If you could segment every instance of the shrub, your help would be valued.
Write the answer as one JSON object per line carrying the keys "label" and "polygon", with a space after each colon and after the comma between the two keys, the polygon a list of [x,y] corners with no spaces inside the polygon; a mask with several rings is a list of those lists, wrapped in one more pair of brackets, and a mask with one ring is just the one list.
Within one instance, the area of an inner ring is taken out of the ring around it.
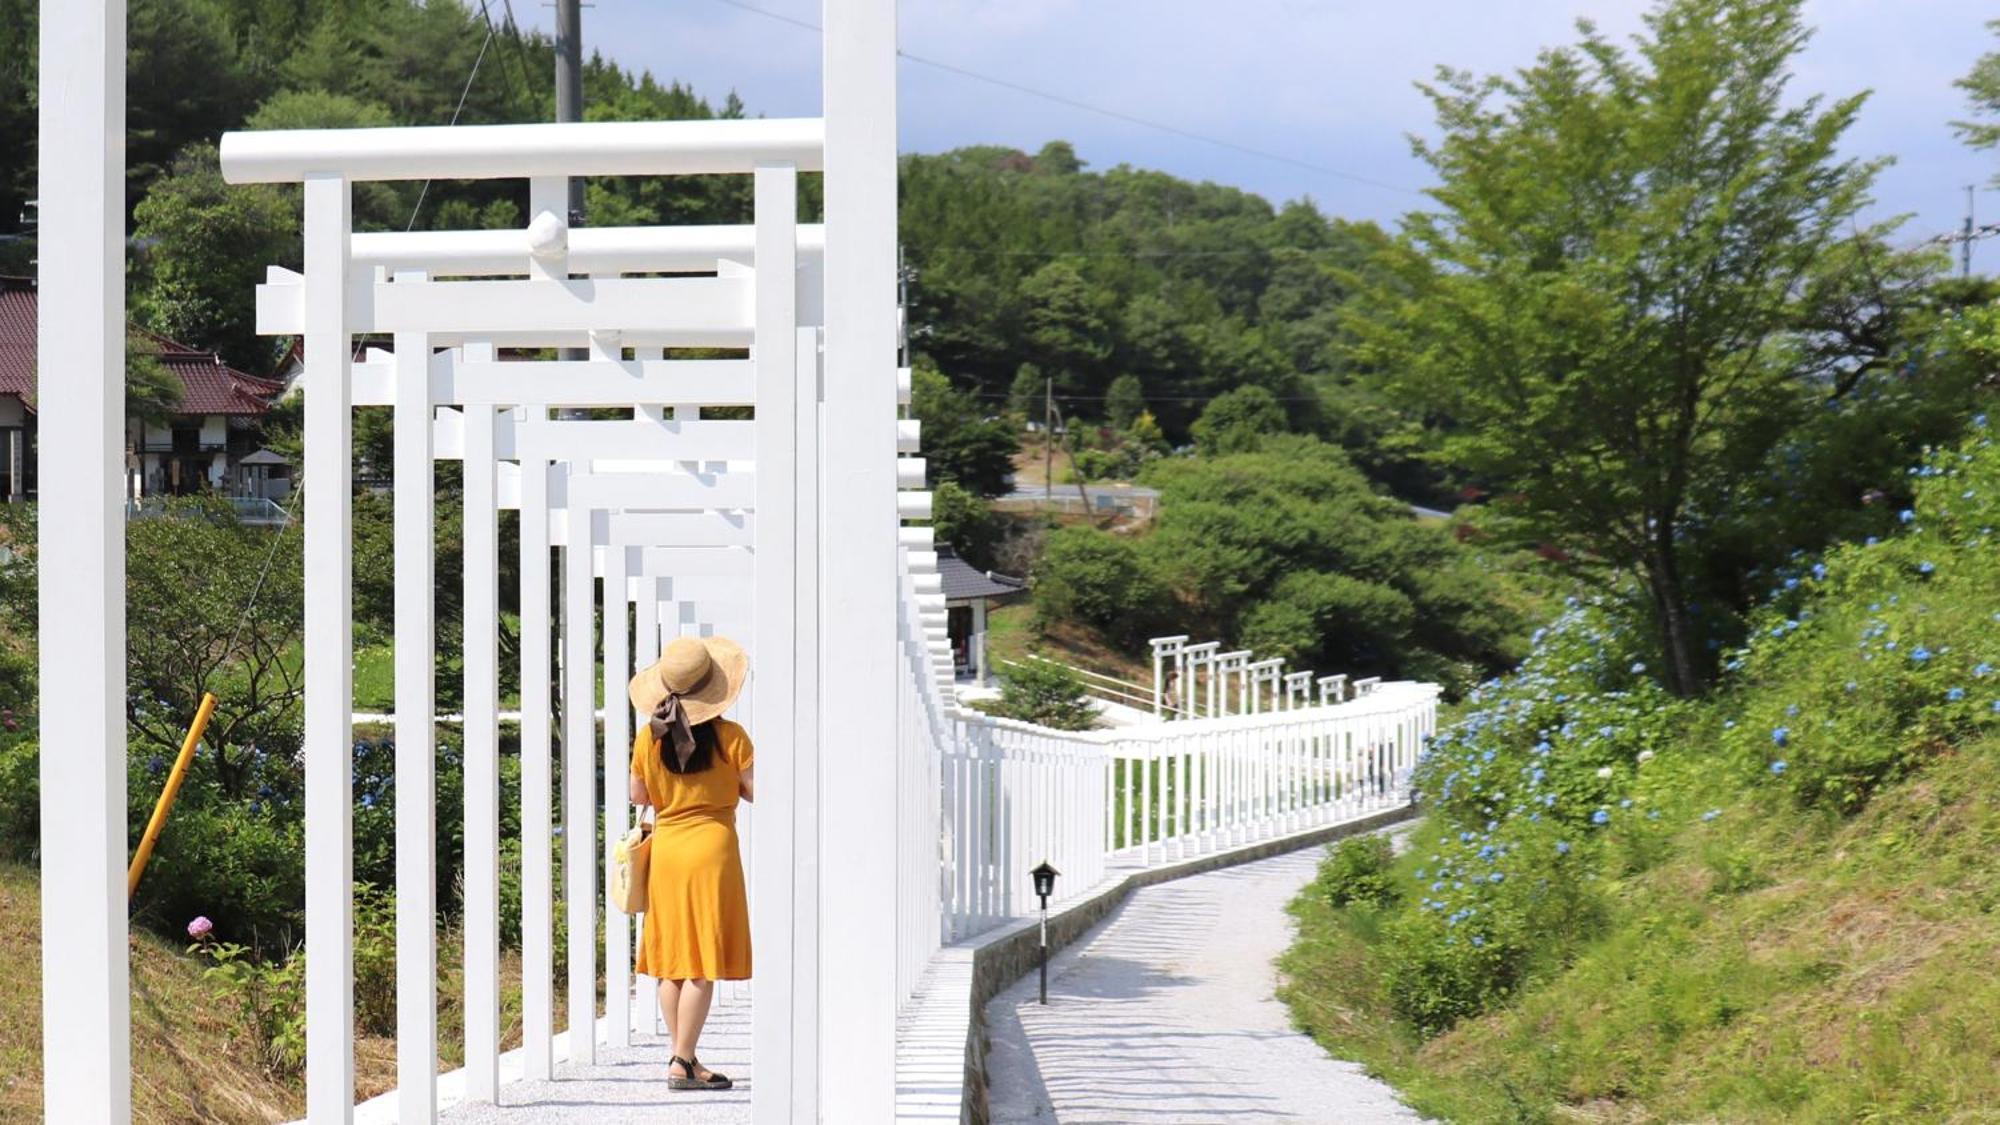
{"label": "shrub", "polygon": [[1161,589],[1130,540],[1089,528],[1069,526],[1048,534],[1042,554],[1031,576],[1037,626],[1044,629],[1060,621],[1076,621],[1092,626],[1117,639],[1143,636],[1158,610]]}
{"label": "shrub", "polygon": [[1318,882],[1329,903],[1336,908],[1355,903],[1376,906],[1390,905],[1398,898],[1398,889],[1388,873],[1394,855],[1388,837],[1372,834],[1345,839],[1329,850],[1320,867]]}
{"label": "shrub", "polygon": [[213,962],[201,973],[217,1001],[240,1005],[256,1032],[264,1065],[273,1076],[297,1075],[303,1068],[305,1054],[304,971],[304,948],[295,948],[282,960],[260,961],[242,944],[199,939],[188,951]]}
{"label": "shrub", "polygon": [[396,976],[395,897],[393,890],[362,881],[354,886],[353,994],[356,1019],[360,1026],[377,1034],[394,1035],[396,1028]]}
{"label": "shrub", "polygon": [[1189,429],[1197,447],[1203,455],[1215,456],[1256,451],[1268,435],[1284,433],[1288,427],[1284,409],[1273,394],[1261,386],[1244,385],[1218,396],[1209,403]]}
{"label": "shrub", "polygon": [[996,671],[1002,687],[1001,699],[987,708],[989,713],[1062,730],[1086,730],[1097,725],[1096,713],[1087,701],[1081,680],[1067,667],[1046,661],[1031,659],[1017,664],[1003,665]]}

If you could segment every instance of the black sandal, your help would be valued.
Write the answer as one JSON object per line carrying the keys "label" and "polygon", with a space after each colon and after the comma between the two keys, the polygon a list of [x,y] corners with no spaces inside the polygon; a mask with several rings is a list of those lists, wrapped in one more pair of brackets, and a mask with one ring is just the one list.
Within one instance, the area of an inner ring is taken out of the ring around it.
{"label": "black sandal", "polygon": [[[696,1076],[696,1068],[700,1065],[697,1058],[683,1059],[676,1055],[670,1056],[669,1071],[669,1089],[674,1090],[726,1090],[732,1088],[733,1082],[726,1076],[710,1069],[708,1078],[704,1079]],[[686,1077],[673,1076],[672,1069],[675,1063],[681,1064]]]}

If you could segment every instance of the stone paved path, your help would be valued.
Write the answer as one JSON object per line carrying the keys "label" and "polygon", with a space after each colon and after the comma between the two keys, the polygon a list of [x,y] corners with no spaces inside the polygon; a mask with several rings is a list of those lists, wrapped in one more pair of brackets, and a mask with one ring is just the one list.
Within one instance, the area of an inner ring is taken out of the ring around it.
{"label": "stone paved path", "polygon": [[700,1061],[734,1079],[734,1089],[721,1092],[670,1091],[666,1082],[667,1045],[663,1036],[635,1035],[633,1047],[614,1051],[599,1047],[599,1063],[589,1068],[557,1063],[557,1082],[511,1082],[502,1087],[503,1105],[463,1105],[441,1114],[439,1120],[450,1125],[532,1125],[573,1122],[594,1125],[720,1125],[750,1121],[750,1003],[717,1000],[701,1037]]}
{"label": "stone paved path", "polygon": [[1051,963],[1048,1006],[1038,1005],[1033,974],[988,1003],[990,1102],[995,1123],[1047,1122],[1140,1125],[1145,1123],[1298,1121],[1350,1125],[1423,1120],[1357,1065],[1333,1059],[1309,1038],[1292,1030],[1287,1011],[1274,997],[1277,975],[1272,961],[1289,945],[1295,928],[1283,907],[1312,876],[1323,849],[1316,848],[1136,890],[1110,918]]}

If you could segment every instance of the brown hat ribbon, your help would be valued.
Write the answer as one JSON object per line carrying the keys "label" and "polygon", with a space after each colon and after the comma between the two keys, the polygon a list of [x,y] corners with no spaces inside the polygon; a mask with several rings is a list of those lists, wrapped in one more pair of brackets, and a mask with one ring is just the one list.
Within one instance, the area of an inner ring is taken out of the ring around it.
{"label": "brown hat ribbon", "polygon": [[678,693],[669,691],[655,709],[649,720],[649,728],[656,741],[670,740],[678,759],[685,762],[695,749],[695,741]]}

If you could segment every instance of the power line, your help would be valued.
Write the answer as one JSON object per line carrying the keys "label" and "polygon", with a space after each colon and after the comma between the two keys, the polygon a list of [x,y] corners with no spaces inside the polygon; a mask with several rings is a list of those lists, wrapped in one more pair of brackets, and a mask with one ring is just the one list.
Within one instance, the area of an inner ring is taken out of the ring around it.
{"label": "power line", "polygon": [[[1414,197],[1422,193],[1410,188],[1189,130],[1172,124],[1139,116],[909,52],[898,48],[898,57],[909,62],[1087,112],[1316,173]],[[823,31],[820,26],[809,21],[766,9],[741,0],[714,0],[719,3],[817,33]]]}

